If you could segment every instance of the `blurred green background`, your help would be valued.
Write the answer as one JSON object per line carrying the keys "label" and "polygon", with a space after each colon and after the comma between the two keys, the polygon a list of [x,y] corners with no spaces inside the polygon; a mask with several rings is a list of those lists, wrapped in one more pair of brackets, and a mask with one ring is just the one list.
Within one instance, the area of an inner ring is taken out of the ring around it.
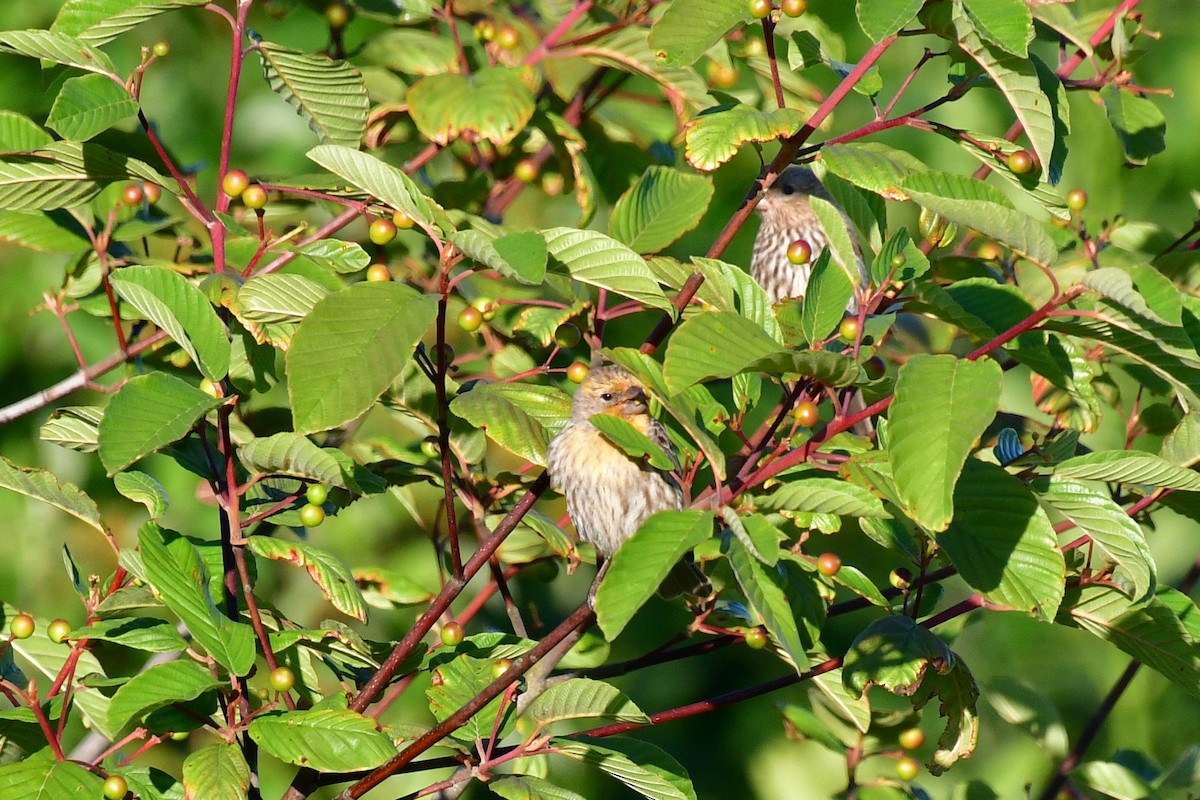
{"label": "blurred green background", "polygon": [[[1120,148],[1093,94],[1072,92],[1070,151],[1062,187],[1083,187],[1091,197],[1086,217],[1093,226],[1117,216],[1159,227],[1170,241],[1192,225],[1200,192],[1200,80],[1200,4],[1190,0],[1151,0],[1140,5],[1148,27],[1162,37],[1134,68],[1137,84],[1174,90],[1154,100],[1167,119],[1167,151],[1139,170],[1123,168]],[[755,797],[764,800],[811,800],[833,796],[845,783],[843,762],[817,745],[786,739],[775,705],[804,696],[804,688],[793,688],[689,720],[642,731],[638,736],[661,745],[688,768],[701,798]],[[173,50],[147,78],[143,107],[178,162],[197,169],[201,194],[213,193],[228,61],[227,27],[215,14],[189,11],[165,15],[107,47],[120,67],[133,67],[139,47],[167,38]],[[1014,614],[976,613],[949,636],[983,688],[1005,675],[1037,688],[1058,707],[1072,741],[1129,660],[1087,634],[1039,624]],[[115,559],[101,538],[52,509],[0,491],[7,556],[0,563],[0,598],[45,619],[61,616],[83,622],[58,552],[66,544],[85,573],[111,574]],[[36,307],[61,282],[65,259],[0,245],[0,406],[13,402],[68,376],[77,366],[54,317]],[[1200,703],[1144,669],[1118,703],[1088,755],[1106,759],[1121,748],[1141,750],[1163,767],[1200,739]],[[399,568],[434,590],[438,582],[429,541],[395,497],[383,496],[354,505],[310,534],[312,543],[340,554],[354,566],[379,565]],[[293,110],[269,91],[252,56],[243,75],[232,161],[257,175],[291,175],[313,171],[303,154],[316,140]],[[693,661],[647,669],[614,681],[647,711],[660,710],[766,680],[785,671],[774,656],[734,646]],[[924,775],[916,781],[931,797],[946,798],[972,778],[986,779],[1002,798],[1025,796],[1027,785],[1039,791],[1054,765],[1033,741],[1003,723],[984,701],[977,754],[939,779]],[[115,494],[95,459],[38,442],[37,430],[51,411],[45,408],[0,429],[0,453],[17,464],[42,467],[82,487],[101,503],[107,523],[124,546],[132,543],[145,511]],[[34,60],[0,55],[0,107],[44,119],[61,76],[41,72]],[[703,224],[672,249],[678,255],[701,253],[739,203],[760,163],[748,150],[716,174],[717,196]],[[192,535],[216,536],[216,510],[196,499],[196,479],[159,456],[143,465],[166,485],[173,502],[164,524]],[[1160,509],[1149,533],[1162,584],[1175,582],[1192,563],[1200,537],[1196,523]],[[333,614],[308,582],[264,564],[262,593],[295,619],[312,625]],[[251,25],[267,38],[301,49],[322,50],[329,40],[321,14],[302,5],[281,19],[255,9]],[[586,574],[553,580],[519,579],[518,595],[548,627],[584,598]],[[943,170],[967,173],[978,164],[955,144],[934,135],[902,127],[879,138]],[[937,120],[1002,136],[1012,118],[994,92],[979,91],[934,113]],[[649,605],[614,648],[613,659],[636,655],[661,643],[665,630],[680,630],[688,619],[677,607]],[[833,550],[881,583],[895,563],[873,544],[847,533],[811,551]],[[810,10],[845,38],[850,61],[868,45],[846,0],[810,0]],[[513,207],[508,221],[543,226],[559,215],[568,223],[570,198],[549,198],[531,190]],[[881,62],[887,94],[917,61],[928,38],[903,39]],[[558,760],[555,774],[574,774],[571,785],[593,800],[634,796],[614,782]],[[59,2],[5,3],[5,28],[48,27]],[[89,362],[112,352],[112,333],[104,324],[76,314],[71,319]],[[896,108],[903,110],[940,96],[947,84],[937,61],[920,74]],[[854,96],[834,115],[828,135],[844,132],[873,119],[867,100]],[[374,638],[399,638],[412,616],[376,613],[367,632]],[[1004,410],[1034,415],[1026,381],[1010,374]],[[611,344],[640,342],[651,320],[640,315],[610,329]],[[1123,423],[1113,415],[1087,442],[1096,447],[1119,447],[1124,437]],[[632,163],[604,173],[608,204],[643,165]],[[155,749],[151,761],[172,766],[204,737]],[[747,265],[753,225],[726,251],[726,261]],[[861,615],[834,620],[831,643],[862,628]],[[493,604],[468,632],[505,624],[502,610]],[[266,796],[278,795],[290,775],[282,768],[264,776]],[[892,761],[880,758],[865,762],[860,775],[892,774]],[[1085,20],[1112,4],[1079,0],[1072,11]],[[146,146],[133,130],[112,140],[145,153]],[[932,741],[941,728],[934,707],[925,709],[925,727]],[[422,785],[410,778],[388,783],[395,796]],[[370,30],[356,21],[347,32],[350,49]],[[404,706],[419,716],[422,696],[412,690]],[[83,391],[60,404],[103,402]],[[131,668],[123,653],[105,652],[119,670]],[[915,211],[893,208],[896,223],[910,223]],[[963,586],[949,585],[948,599],[966,594]]]}

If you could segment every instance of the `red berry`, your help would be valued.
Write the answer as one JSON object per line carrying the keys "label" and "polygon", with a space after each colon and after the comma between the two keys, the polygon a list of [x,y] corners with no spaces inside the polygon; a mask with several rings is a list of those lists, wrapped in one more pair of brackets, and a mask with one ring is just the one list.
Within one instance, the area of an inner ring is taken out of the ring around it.
{"label": "red berry", "polygon": [[458,323],[461,329],[467,332],[472,332],[476,331],[482,326],[484,319],[482,312],[475,308],[470,306],[461,311],[458,317]]}
{"label": "red berry", "polygon": [[757,19],[762,19],[768,16],[771,12],[773,7],[770,0],[749,0],[747,8],[751,16]]}
{"label": "red berry", "polygon": [[898,737],[898,742],[903,749],[911,751],[920,748],[924,743],[926,738],[923,730],[918,727],[912,727],[901,732]]}
{"label": "red berry", "polygon": [[793,417],[798,424],[807,428],[812,428],[819,422],[819,413],[818,408],[814,403],[805,401],[797,404],[792,411]]}
{"label": "red berry", "polygon": [[161,189],[157,184],[151,183],[142,183],[142,188],[146,201],[152,205],[157,203],[161,197]]}
{"label": "red berry", "polygon": [[397,231],[397,227],[392,220],[384,218],[377,218],[371,222],[369,229],[369,238],[374,244],[382,246],[387,244],[395,238]]}
{"label": "red berry", "polygon": [[1032,171],[1035,165],[1035,157],[1027,150],[1016,150],[1007,157],[1007,164],[1009,168],[1014,174],[1023,175]]}
{"label": "red berry", "polygon": [[140,205],[145,195],[142,186],[138,184],[129,184],[122,190],[122,199],[125,204],[129,206],[136,206]]}
{"label": "red berry", "polygon": [[809,263],[812,257],[812,249],[810,244],[806,241],[801,239],[793,242],[787,248],[786,255],[789,262],[794,265],[801,265]]}
{"label": "red berry", "polygon": [[451,647],[456,646],[462,642],[464,638],[464,629],[460,623],[452,621],[445,624],[440,631],[440,638],[444,645]]}
{"label": "red berry", "polygon": [[237,197],[241,195],[249,185],[249,179],[247,175],[243,170],[236,169],[227,172],[222,181],[222,189],[224,193],[231,197]]}
{"label": "red berry", "polygon": [[836,553],[827,552],[820,555],[817,560],[817,567],[819,572],[827,577],[835,575],[841,569],[841,559]]}

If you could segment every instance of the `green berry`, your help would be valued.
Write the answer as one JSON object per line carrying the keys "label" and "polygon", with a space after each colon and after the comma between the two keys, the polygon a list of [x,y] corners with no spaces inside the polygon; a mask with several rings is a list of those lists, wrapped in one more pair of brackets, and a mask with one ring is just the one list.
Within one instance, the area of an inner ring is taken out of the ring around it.
{"label": "green berry", "polygon": [[384,218],[377,218],[371,222],[369,229],[369,238],[374,244],[382,246],[388,244],[396,237],[397,231],[397,227],[392,220]]}
{"label": "green berry", "polygon": [[285,666],[279,666],[269,674],[269,682],[272,688],[278,692],[288,692],[295,686],[295,676],[291,669]]}
{"label": "green berry", "polygon": [[767,632],[761,627],[756,627],[745,631],[744,638],[745,643],[749,648],[757,650],[765,648],[769,642],[769,638]]}
{"label": "green berry", "polygon": [[452,621],[445,624],[440,631],[440,636],[442,643],[446,646],[451,647],[456,646],[462,642],[464,638],[464,629],[460,623]]}
{"label": "green berry", "polygon": [[56,644],[64,642],[73,628],[67,620],[59,618],[50,622],[47,628],[47,635],[50,640]]}
{"label": "green berry", "polygon": [[128,792],[128,786],[126,781],[120,775],[111,775],[104,781],[103,788],[103,796],[109,800],[120,800],[125,797]]}
{"label": "green berry", "polygon": [[907,781],[911,781],[916,778],[920,770],[920,764],[916,759],[907,756],[898,760],[895,766],[895,770],[898,777],[902,780]]}
{"label": "green berry", "polygon": [[156,57],[163,58],[170,54],[170,43],[164,40],[159,40],[154,43],[152,47],[152,52]]}
{"label": "green berry", "polygon": [[554,336],[554,340],[555,344],[562,348],[572,348],[580,342],[581,338],[581,331],[576,325],[568,322],[558,326],[555,331]]}
{"label": "green berry", "polygon": [[321,525],[325,519],[326,515],[323,508],[319,505],[308,503],[299,510],[300,522],[305,528],[311,528]]}
{"label": "green berry", "polygon": [[227,172],[222,181],[222,189],[226,195],[236,198],[242,194],[249,185],[249,179],[247,175],[243,170],[237,169]]}
{"label": "green berry", "polygon": [[461,329],[467,332],[473,332],[479,330],[483,323],[484,319],[482,312],[475,308],[468,306],[458,315],[458,324]]}
{"label": "green berry", "polygon": [[1071,190],[1067,193],[1066,200],[1067,207],[1072,211],[1076,212],[1080,212],[1086,207],[1088,200],[1088,194],[1082,189],[1076,188]]}
{"label": "green berry", "polygon": [[306,491],[306,499],[311,505],[321,506],[327,501],[329,492],[327,487],[322,484],[310,484]]}
{"label": "green berry", "polygon": [[786,256],[789,262],[794,265],[801,265],[809,263],[812,257],[812,249],[810,244],[806,241],[801,239],[793,242],[789,245],[786,252]]}
{"label": "green berry", "polygon": [[14,639],[27,639],[34,633],[36,626],[35,620],[28,614],[21,613],[13,617],[10,623],[10,633]]}
{"label": "green berry", "polygon": [[246,187],[241,194],[241,198],[244,205],[249,208],[256,210],[262,209],[267,204],[268,196],[266,191],[260,184],[253,184]]}
{"label": "green berry", "polygon": [[1013,152],[1007,158],[1007,165],[1012,172],[1017,175],[1024,175],[1030,173],[1034,167],[1036,162],[1033,154],[1026,150],[1022,149]]}
{"label": "green berry", "polygon": [[918,749],[924,744],[926,737],[924,731],[918,727],[912,727],[901,732],[898,737],[898,742],[902,748],[909,751]]}
{"label": "green berry", "polygon": [[767,17],[771,12],[773,7],[770,0],[749,0],[747,7],[749,14],[756,19],[762,19]]}

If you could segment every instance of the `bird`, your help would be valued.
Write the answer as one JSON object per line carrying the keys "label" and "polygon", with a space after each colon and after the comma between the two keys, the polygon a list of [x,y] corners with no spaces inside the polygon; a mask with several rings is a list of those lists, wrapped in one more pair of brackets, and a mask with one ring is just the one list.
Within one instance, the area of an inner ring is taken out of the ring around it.
{"label": "bird", "polygon": [[[785,169],[760,201],[757,208],[761,221],[754,243],[751,264],[751,275],[763,289],[772,305],[790,298],[799,298],[805,295],[817,254],[829,244],[829,236],[813,210],[810,199],[816,197],[833,204],[844,219],[850,235],[857,263],[848,271],[859,276],[857,284],[846,305],[847,314],[853,315],[859,312],[858,291],[866,282],[867,274],[861,243],[852,222],[809,167],[793,165]],[[798,239],[807,242],[814,258],[803,264],[794,264],[786,257],[789,246]],[[860,391],[854,391],[845,407],[847,413],[853,414],[867,407]],[[874,432],[874,424],[868,418],[853,426],[856,433],[869,436]]]}
{"label": "bird", "polygon": [[[851,271],[858,273],[860,286],[866,279],[866,267],[854,226],[810,168],[793,165],[784,170],[756,207],[761,221],[754,243],[751,264],[751,275],[761,286],[772,303],[805,296],[816,255],[829,244],[829,237],[812,209],[810,198],[816,197],[834,204],[845,219],[853,241],[857,263]],[[809,243],[813,257],[806,263],[797,265],[790,262],[787,256],[788,247],[798,239]],[[858,309],[857,292],[847,304],[847,313],[856,313]]]}
{"label": "bird", "polygon": [[[683,509],[684,494],[674,474],[654,467],[646,460],[632,458],[623,450],[608,440],[590,420],[596,414],[609,414],[630,423],[665,452],[679,471],[679,463],[664,426],[649,414],[649,402],[644,385],[626,369],[616,365],[593,368],[574,394],[569,420],[550,442],[546,459],[553,484],[565,495],[568,512],[580,539],[593,545],[603,560],[612,556],[639,528],[648,517],[659,511]],[[680,580],[679,569],[672,571],[672,589],[697,594],[707,581],[693,563],[683,561],[690,577]]]}

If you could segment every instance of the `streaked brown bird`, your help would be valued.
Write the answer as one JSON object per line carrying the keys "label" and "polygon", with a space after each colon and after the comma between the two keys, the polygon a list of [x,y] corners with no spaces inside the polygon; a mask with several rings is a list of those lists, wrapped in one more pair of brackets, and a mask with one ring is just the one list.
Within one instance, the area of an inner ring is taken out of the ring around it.
{"label": "streaked brown bird", "polygon": [[645,388],[632,374],[617,365],[593,369],[581,384],[574,397],[569,422],[551,441],[548,453],[548,466],[553,482],[565,495],[569,514],[581,539],[594,545],[601,556],[611,556],[640,526],[646,518],[657,511],[682,509],[683,493],[675,477],[642,461],[633,459],[603,436],[589,419],[596,414],[609,414],[627,421],[665,450],[672,460],[676,458],[663,425],[649,415]]}
{"label": "streaked brown bird", "polygon": [[[762,221],[754,243],[750,274],[762,287],[772,303],[805,296],[815,258],[829,242],[829,237],[812,209],[810,198],[817,197],[834,204],[842,214],[850,231],[858,263],[848,270],[859,275],[859,284],[865,282],[866,269],[854,226],[811,170],[801,166],[791,166],[782,173],[756,207]],[[808,263],[797,265],[790,262],[787,256],[788,247],[798,239],[809,243],[813,257]],[[857,296],[848,303],[847,310],[852,313],[858,310]]]}

